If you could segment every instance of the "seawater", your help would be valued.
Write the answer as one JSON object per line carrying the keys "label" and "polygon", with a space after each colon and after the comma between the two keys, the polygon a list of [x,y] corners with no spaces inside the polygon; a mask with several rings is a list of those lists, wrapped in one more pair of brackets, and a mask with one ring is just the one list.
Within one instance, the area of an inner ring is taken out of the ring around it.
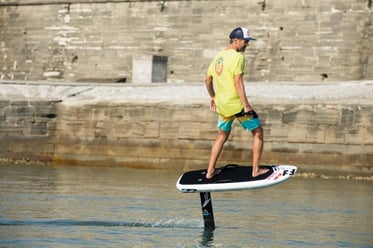
{"label": "seawater", "polygon": [[69,166],[63,167],[24,165],[8,165],[2,164],[0,170],[0,247],[373,247],[373,181],[309,178],[295,177],[282,184],[267,189],[212,193],[216,230],[205,232],[198,193],[181,193],[176,190],[175,183],[181,173],[176,171],[131,169],[126,168]]}

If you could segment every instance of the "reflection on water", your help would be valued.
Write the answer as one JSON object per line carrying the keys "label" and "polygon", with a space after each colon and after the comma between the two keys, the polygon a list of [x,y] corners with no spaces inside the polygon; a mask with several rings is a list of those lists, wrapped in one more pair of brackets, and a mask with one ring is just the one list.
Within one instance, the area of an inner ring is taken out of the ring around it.
{"label": "reflection on water", "polygon": [[199,194],[184,194],[177,191],[175,185],[180,172],[159,170],[140,170],[121,168],[16,166],[1,165],[0,170],[0,247],[199,247],[373,247],[373,194],[371,181],[294,178],[283,184],[270,188],[260,190],[213,193],[212,196],[216,227],[216,231],[204,231]]}

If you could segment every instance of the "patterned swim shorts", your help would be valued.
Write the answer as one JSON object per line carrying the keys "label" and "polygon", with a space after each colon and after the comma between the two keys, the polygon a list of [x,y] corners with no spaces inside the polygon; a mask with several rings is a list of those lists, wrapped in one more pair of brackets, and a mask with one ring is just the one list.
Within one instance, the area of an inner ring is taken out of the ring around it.
{"label": "patterned swim shorts", "polygon": [[261,121],[254,111],[255,115],[254,116],[245,114],[242,110],[241,112],[237,114],[232,116],[226,117],[219,115],[218,116],[218,128],[224,131],[229,131],[232,129],[232,125],[233,121],[237,118],[237,119],[243,128],[251,131],[257,128],[261,125]]}

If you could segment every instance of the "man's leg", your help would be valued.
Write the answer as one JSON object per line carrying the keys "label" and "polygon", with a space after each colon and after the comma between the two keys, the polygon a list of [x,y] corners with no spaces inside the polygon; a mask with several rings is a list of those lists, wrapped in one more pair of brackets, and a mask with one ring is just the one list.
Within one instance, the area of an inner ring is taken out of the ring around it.
{"label": "man's leg", "polygon": [[255,177],[263,174],[269,171],[267,170],[269,169],[260,169],[259,166],[260,161],[263,149],[263,145],[264,141],[263,136],[263,129],[260,125],[259,127],[253,130],[252,129],[253,139],[253,148],[252,146],[253,154],[253,167],[252,176]]}
{"label": "man's leg", "polygon": [[211,179],[214,176],[215,172],[215,167],[217,160],[219,157],[222,151],[224,143],[226,142],[230,134],[230,131],[224,131],[220,129],[218,131],[218,135],[212,147],[211,152],[209,164],[206,176],[207,179]]}

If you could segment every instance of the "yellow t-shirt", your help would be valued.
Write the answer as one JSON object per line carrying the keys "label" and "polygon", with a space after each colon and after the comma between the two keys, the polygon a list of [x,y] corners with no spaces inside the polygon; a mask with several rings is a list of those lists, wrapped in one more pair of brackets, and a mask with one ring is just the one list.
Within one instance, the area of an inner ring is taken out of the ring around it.
{"label": "yellow t-shirt", "polygon": [[233,49],[227,49],[229,50],[224,50],[218,53],[213,60],[208,69],[207,75],[213,78],[213,85],[215,93],[215,98],[214,98],[218,113],[223,116],[226,117],[234,115],[238,113],[243,109],[243,105],[237,93],[234,82],[234,76],[244,73],[244,55],[238,52]]}

